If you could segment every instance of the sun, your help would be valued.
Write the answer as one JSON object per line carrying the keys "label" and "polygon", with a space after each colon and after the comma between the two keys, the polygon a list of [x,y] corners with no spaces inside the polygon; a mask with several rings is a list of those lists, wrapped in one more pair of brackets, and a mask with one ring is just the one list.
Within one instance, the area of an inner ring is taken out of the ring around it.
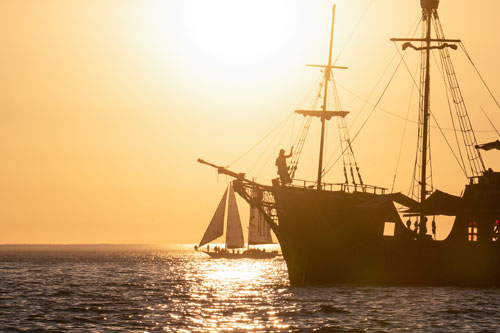
{"label": "sun", "polygon": [[214,1],[187,1],[184,6],[184,17],[186,32],[186,42],[190,44],[193,52],[212,64],[230,67],[236,66],[253,65],[271,58],[296,31],[296,25],[290,12],[298,9],[286,1],[267,1],[257,0],[252,2],[237,0],[216,0]]}

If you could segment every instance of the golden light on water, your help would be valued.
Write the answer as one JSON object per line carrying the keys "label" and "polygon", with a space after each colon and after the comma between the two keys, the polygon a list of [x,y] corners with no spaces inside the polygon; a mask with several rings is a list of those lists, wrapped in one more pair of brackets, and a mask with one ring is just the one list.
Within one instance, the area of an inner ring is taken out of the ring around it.
{"label": "golden light on water", "polygon": [[[192,302],[210,304],[210,306],[201,308],[197,316],[192,318],[194,324],[202,325],[209,330],[264,330],[269,328],[278,329],[284,329],[289,326],[282,322],[282,319],[276,316],[276,311],[267,310],[269,301],[276,297],[277,292],[274,285],[268,285],[271,276],[277,277],[284,272],[283,260],[257,260],[245,259],[239,260],[209,259],[200,254],[196,264],[196,273],[190,272],[190,278],[198,282],[192,284],[189,292]],[[264,312],[266,315],[255,318],[243,304],[245,302],[253,303],[251,312]],[[224,316],[220,316],[221,312]]]}
{"label": "golden light on water", "polygon": [[263,278],[266,272],[264,269],[268,262],[258,261],[249,259],[247,260],[226,260],[218,262],[216,265],[211,265],[211,269],[206,272],[206,280],[216,284],[222,284],[231,283],[236,281],[240,282],[249,281],[255,281]]}

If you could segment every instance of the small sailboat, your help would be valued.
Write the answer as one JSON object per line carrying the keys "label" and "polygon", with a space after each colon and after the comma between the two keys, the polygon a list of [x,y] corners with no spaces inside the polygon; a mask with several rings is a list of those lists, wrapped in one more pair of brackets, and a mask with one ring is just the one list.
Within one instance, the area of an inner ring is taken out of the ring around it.
{"label": "small sailboat", "polygon": [[[242,226],[235,195],[231,182],[224,193],[211,221],[205,232],[201,241],[195,248],[197,250],[207,244],[207,249],[202,251],[213,258],[224,258],[229,259],[248,258],[257,259],[272,258],[277,255],[277,251],[268,251],[255,248],[250,248],[250,245],[271,244],[273,243],[269,225],[265,220],[261,212],[255,207],[250,206],[250,215],[248,233],[248,247],[245,249],[244,239]],[[220,247],[216,246],[210,252],[210,242],[224,235],[224,222],[226,214],[226,201],[227,203],[227,213],[226,234],[225,247]]]}

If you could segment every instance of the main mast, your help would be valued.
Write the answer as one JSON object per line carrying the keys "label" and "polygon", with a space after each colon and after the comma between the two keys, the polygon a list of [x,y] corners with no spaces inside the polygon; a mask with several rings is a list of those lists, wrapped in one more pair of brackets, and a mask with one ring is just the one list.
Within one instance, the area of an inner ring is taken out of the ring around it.
{"label": "main mast", "polygon": [[[333,37],[334,33],[335,9],[335,3],[332,8],[332,17],[331,30],[329,52],[328,64],[324,70],[324,92],[322,110],[324,113],[327,109],[327,99],[328,83],[330,79],[332,66]],[[323,159],[324,150],[325,128],[325,117],[321,117],[321,136],[320,143],[319,162],[318,166],[317,189],[321,190]]]}
{"label": "main mast", "polygon": [[[421,175],[420,182],[421,186],[420,191],[420,199],[422,204],[425,201],[427,193],[427,158],[428,150],[429,128],[429,122],[430,86],[430,59],[431,37],[431,24],[433,11],[437,9],[440,0],[420,0],[424,18],[426,22],[425,40],[424,44],[425,44],[424,50],[425,54],[425,72],[424,95],[423,126],[421,170]],[[419,234],[423,236],[427,234],[426,218],[422,212],[419,220],[421,221],[419,230]]]}
{"label": "main mast", "polygon": [[[433,39],[431,36],[432,20],[433,15],[437,15],[437,9],[439,4],[439,0],[420,0],[422,11],[422,19],[425,24],[424,29],[424,35],[422,39],[410,38],[393,38],[392,41],[404,41],[403,50],[409,47],[422,52],[423,69],[422,74],[424,76],[423,89],[423,95],[421,95],[421,108],[422,115],[421,119],[422,133],[420,145],[421,150],[420,161],[420,201],[421,205],[425,201],[427,194],[427,170],[429,154],[428,148],[429,140],[430,93],[430,55],[431,49],[437,48],[442,49],[446,47],[451,47],[456,49],[456,46],[447,44],[446,42],[456,43],[460,40]],[[420,215],[419,234],[421,237],[425,237],[427,230],[427,223],[425,214],[421,211]],[[421,47],[415,47],[410,42],[421,42]],[[432,46],[431,42],[438,42],[440,46]]]}
{"label": "main mast", "polygon": [[[447,50],[449,48],[456,50],[460,40],[454,39],[445,39],[439,20],[437,9],[439,5],[439,0],[420,0],[422,11],[422,20],[424,23],[424,30],[422,38],[393,38],[392,41],[401,41],[406,42],[402,45],[403,51],[409,47],[422,52],[421,93],[421,112],[419,134],[419,148],[422,150],[419,156],[420,173],[419,182],[420,190],[418,196],[421,204],[424,202],[428,193],[427,188],[427,167],[430,166],[429,143],[430,92],[430,53],[432,49],[438,49],[442,60],[448,69],[445,72],[449,87],[456,110],[470,165],[472,176],[480,175],[484,169],[484,164],[480,154],[476,148],[476,140],[458,84],[450,57]],[[427,232],[426,219],[425,213],[421,210],[420,214],[419,234],[421,238],[424,238]],[[433,19],[436,27],[436,38],[432,38],[431,33]],[[418,47],[411,44],[411,42],[420,42],[422,46]],[[435,42],[439,45],[430,45]]]}

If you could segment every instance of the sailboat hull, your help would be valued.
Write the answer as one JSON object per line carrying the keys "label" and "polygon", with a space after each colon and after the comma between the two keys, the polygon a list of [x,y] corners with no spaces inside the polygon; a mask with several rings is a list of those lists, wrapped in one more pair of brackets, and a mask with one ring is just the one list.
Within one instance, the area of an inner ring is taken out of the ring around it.
{"label": "sailboat hull", "polygon": [[240,253],[222,252],[216,252],[202,251],[212,258],[217,259],[271,259],[277,256],[279,254],[275,251],[272,252],[254,251],[249,252],[245,251]]}

